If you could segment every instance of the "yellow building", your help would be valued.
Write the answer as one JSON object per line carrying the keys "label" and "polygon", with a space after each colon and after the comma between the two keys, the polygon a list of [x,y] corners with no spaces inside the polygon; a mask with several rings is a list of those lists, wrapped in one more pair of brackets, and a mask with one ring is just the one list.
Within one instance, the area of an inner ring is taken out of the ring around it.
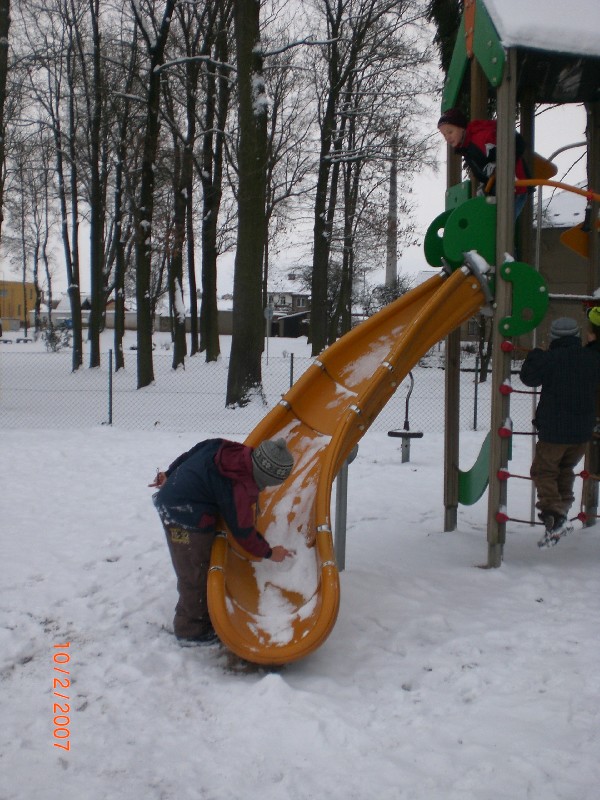
{"label": "yellow building", "polygon": [[0,278],[0,319],[2,322],[2,326],[8,329],[14,328],[16,323],[20,325],[25,323],[27,313],[33,309],[35,305],[35,285],[32,283],[17,281],[8,281]]}

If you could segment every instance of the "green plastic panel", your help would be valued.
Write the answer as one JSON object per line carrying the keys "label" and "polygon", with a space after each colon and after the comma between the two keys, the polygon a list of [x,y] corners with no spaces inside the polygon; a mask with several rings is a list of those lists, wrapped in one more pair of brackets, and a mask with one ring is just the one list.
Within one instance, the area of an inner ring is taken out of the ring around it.
{"label": "green plastic panel", "polygon": [[495,264],[496,256],[496,204],[487,202],[485,197],[477,197],[466,201],[456,208],[450,215],[446,221],[443,238],[443,247],[445,255],[450,263],[462,262],[464,252],[475,250],[491,265]]}
{"label": "green plastic panel", "polygon": [[470,180],[466,180],[447,189],[445,196],[445,209],[454,209],[471,198],[472,188],[472,184]]}
{"label": "green plastic panel", "polygon": [[457,104],[457,100],[463,81],[469,59],[467,55],[465,41],[465,31],[464,14],[460,22],[455,45],[443,92],[441,110],[445,111],[453,107]]}
{"label": "green plastic panel", "polygon": [[505,52],[491,19],[482,1],[477,0],[476,4],[474,37],[473,42],[473,50],[474,56],[481,66],[490,84],[496,88],[502,83],[504,68],[506,59]]}
{"label": "green plastic panel", "polygon": [[424,240],[424,253],[427,263],[434,267],[443,267],[444,252],[443,245],[443,232],[446,221],[452,212],[451,210],[444,212],[434,219],[428,228]]}
{"label": "green plastic panel", "polygon": [[[465,505],[472,505],[480,499],[488,486],[489,480],[491,440],[491,432],[488,432],[475,462],[471,469],[466,471],[458,470],[458,499],[460,504]],[[509,461],[512,460],[512,437],[510,437],[508,444],[508,450],[507,457]]]}
{"label": "green plastic panel", "polygon": [[538,326],[547,313],[549,302],[548,288],[542,275],[531,266],[523,262],[505,262],[500,269],[500,275],[503,279],[512,283],[512,314],[501,319],[498,324],[498,329],[503,336],[519,336],[532,330]]}
{"label": "green plastic panel", "polygon": [[478,501],[486,490],[488,484],[490,463],[491,432],[488,432],[475,463],[470,470],[466,471],[459,470],[458,483],[458,499],[460,504],[465,505],[472,505]]}

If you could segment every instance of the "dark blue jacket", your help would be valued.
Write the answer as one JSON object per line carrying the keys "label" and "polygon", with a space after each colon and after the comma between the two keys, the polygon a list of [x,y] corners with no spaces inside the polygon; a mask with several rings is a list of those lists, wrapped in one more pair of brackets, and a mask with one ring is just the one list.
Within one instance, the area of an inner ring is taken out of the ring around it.
{"label": "dark blue jacket", "polygon": [[214,532],[217,515],[222,516],[232,534],[242,547],[253,555],[263,558],[271,557],[271,547],[255,528],[256,506],[259,490],[253,476],[251,456],[252,448],[239,443],[221,439],[209,439],[199,443],[176,459],[166,471],[167,480],[154,496],[154,502],[163,522],[197,528],[201,532]]}
{"label": "dark blue jacket", "polygon": [[596,400],[600,385],[600,355],[594,348],[582,347],[580,338],[576,336],[567,336],[552,341],[548,350],[535,348],[528,353],[520,372],[521,381],[527,386],[534,387],[541,386],[541,392],[534,422],[538,430],[539,439],[546,442],[566,444],[582,443],[591,440],[596,420]]}

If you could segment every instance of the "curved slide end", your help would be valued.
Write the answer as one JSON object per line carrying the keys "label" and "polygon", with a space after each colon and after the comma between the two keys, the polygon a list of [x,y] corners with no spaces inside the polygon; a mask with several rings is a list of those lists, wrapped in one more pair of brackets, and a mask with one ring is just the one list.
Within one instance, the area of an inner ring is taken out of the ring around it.
{"label": "curved slide end", "polygon": [[339,606],[339,577],[333,558],[328,564],[321,561],[319,579],[313,595],[307,599],[302,592],[285,587],[285,572],[282,580],[275,570],[282,565],[267,565],[277,583],[266,580],[257,581],[254,572],[255,565],[228,545],[227,538],[223,535],[218,537],[213,548],[208,584],[210,613],[213,624],[224,644],[241,658],[253,663],[271,666],[286,664],[304,657],[319,647],[328,636],[336,622]]}

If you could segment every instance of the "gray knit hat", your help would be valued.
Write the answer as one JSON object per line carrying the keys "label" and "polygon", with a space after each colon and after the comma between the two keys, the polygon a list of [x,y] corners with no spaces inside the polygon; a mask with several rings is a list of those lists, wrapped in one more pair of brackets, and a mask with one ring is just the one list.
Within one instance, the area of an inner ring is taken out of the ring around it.
{"label": "gray knit hat", "polygon": [[567,317],[560,317],[552,322],[550,329],[550,340],[552,341],[564,336],[580,336],[580,329],[577,323],[573,318]]}
{"label": "gray knit hat", "polygon": [[265,440],[253,450],[252,455],[253,475],[260,491],[268,486],[275,486],[281,484],[290,474],[294,463],[294,459],[282,437],[275,440]]}

